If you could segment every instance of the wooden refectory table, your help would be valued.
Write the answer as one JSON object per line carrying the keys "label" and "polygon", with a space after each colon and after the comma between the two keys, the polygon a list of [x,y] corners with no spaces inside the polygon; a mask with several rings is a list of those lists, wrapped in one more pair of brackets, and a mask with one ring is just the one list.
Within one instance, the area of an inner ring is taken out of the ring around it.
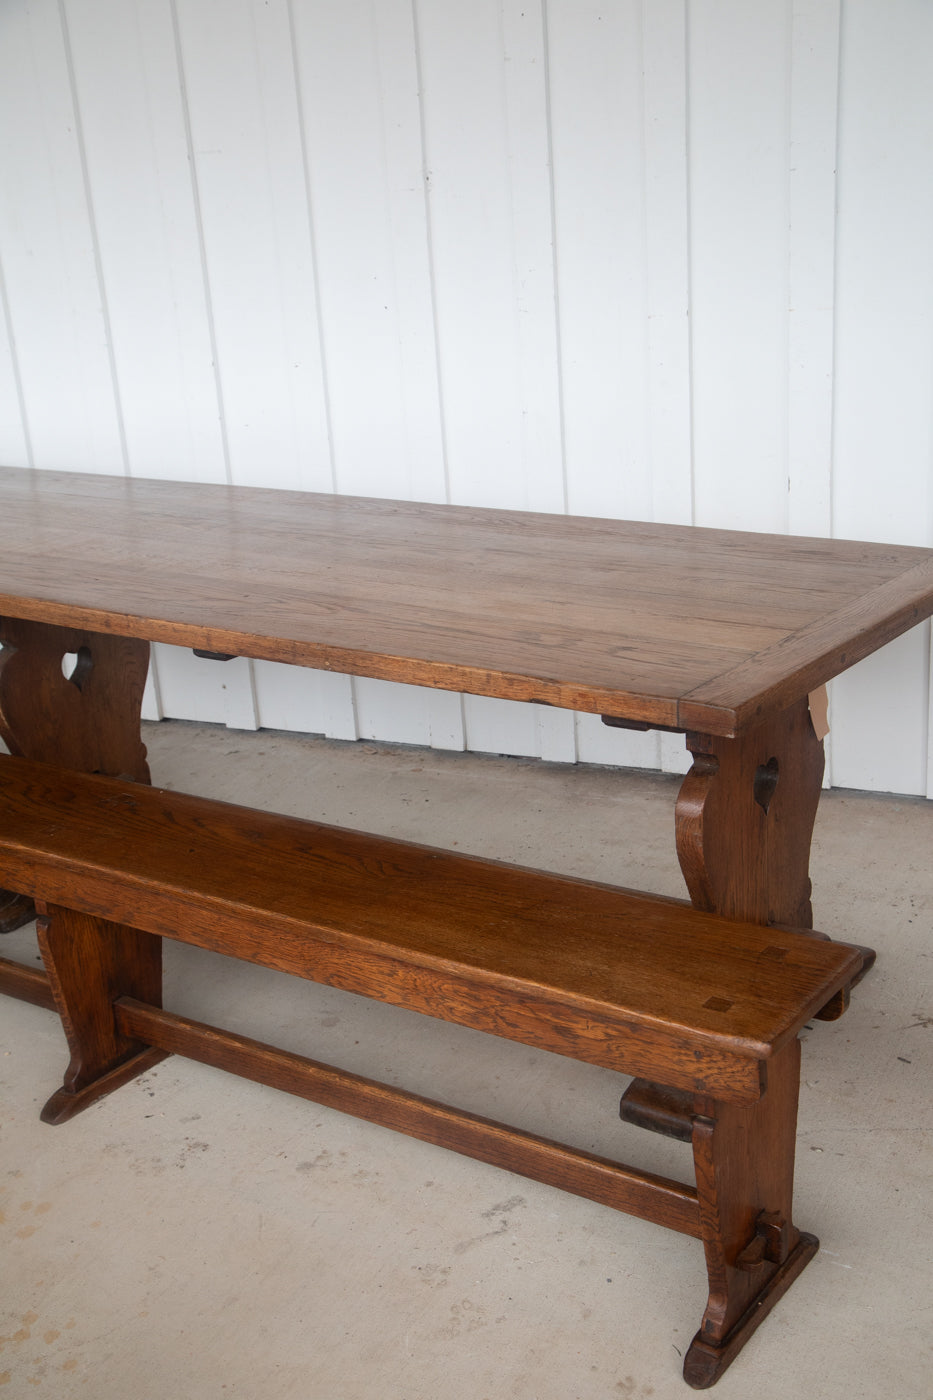
{"label": "wooden refectory table", "polygon": [[[683,731],[694,761],[676,802],[676,848],[693,905],[743,921],[811,927],[809,849],[823,771],[823,747],[811,723],[808,694],[933,612],[933,551],[918,548],[273,490],[3,468],[0,472],[0,733],[13,753],[74,770],[149,779],[138,722],[151,642],[162,641],[219,656],[237,655],[600,714],[611,725]],[[47,997],[41,974],[1,961],[0,990],[34,999]],[[67,678],[61,666],[66,654],[77,658]]]}

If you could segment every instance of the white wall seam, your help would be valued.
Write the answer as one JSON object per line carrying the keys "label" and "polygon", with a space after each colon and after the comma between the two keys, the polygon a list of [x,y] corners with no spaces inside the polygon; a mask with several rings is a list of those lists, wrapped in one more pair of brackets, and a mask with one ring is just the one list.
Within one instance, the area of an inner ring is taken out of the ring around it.
{"label": "white wall seam", "polygon": [[563,339],[561,332],[561,296],[558,272],[559,260],[558,237],[554,171],[554,145],[552,100],[551,45],[548,0],[541,0],[541,27],[543,38],[544,86],[544,113],[549,183],[549,211],[551,247],[552,251],[551,276],[553,288],[556,337],[557,408],[562,485],[562,510],[565,515],[569,510],[569,491],[567,465],[566,420],[564,385]]}
{"label": "white wall seam", "polygon": [[411,13],[413,33],[415,69],[417,74],[419,127],[422,161],[422,175],[428,267],[429,274],[435,370],[437,378],[437,386],[443,468],[444,502],[451,503],[451,478],[445,391],[442,362],[436,275],[436,261],[431,190],[431,172],[429,166],[424,87],[424,68],[422,51],[419,0],[411,0]]}
{"label": "white wall seam", "polygon": [[285,0],[292,54],[292,67],[299,126],[299,135],[310,241],[310,254],[315,303],[317,310],[317,337],[321,366],[323,406],[326,428],[332,491],[337,492],[338,486],[328,366],[324,339],[319,258],[315,233],[315,218],[304,106],[304,98],[298,59],[298,51],[294,15],[294,0]]}

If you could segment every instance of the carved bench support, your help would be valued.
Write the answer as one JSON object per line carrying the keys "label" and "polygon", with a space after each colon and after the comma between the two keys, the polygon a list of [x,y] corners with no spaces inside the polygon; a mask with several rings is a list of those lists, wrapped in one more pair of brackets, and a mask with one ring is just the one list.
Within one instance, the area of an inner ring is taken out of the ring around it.
{"label": "carved bench support", "polygon": [[71,1055],[62,1086],[49,1100],[41,1113],[42,1121],[53,1124],[63,1123],[92,1103],[165,1058],[168,1052],[155,1050],[122,1032],[114,1015],[112,1003],[119,994],[130,994],[161,1007],[162,946],[159,937],[81,913],[38,903],[37,933],[56,1007],[61,1017]]}
{"label": "carved bench support", "polygon": [[751,1107],[697,1098],[693,1129],[693,1146],[710,1292],[705,1315],[685,1359],[684,1376],[694,1388],[705,1388],[715,1382],[773,1306],[818,1249],[818,1239],[799,1233],[792,1221],[794,1154],[800,1067],[800,1042],[795,1040],[767,1062],[767,1093]]}

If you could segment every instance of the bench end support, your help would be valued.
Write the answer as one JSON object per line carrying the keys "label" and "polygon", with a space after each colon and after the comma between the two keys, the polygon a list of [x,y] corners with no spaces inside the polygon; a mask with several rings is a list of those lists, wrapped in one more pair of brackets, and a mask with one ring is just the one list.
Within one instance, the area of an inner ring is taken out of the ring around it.
{"label": "bench end support", "polygon": [[719,1344],[714,1344],[704,1338],[702,1330],[696,1334],[686,1354],[683,1371],[685,1381],[694,1389],[705,1389],[716,1383],[763,1320],[818,1251],[820,1242],[812,1234],[800,1233],[797,1244],[761,1291],[753,1300],[744,1314]]}

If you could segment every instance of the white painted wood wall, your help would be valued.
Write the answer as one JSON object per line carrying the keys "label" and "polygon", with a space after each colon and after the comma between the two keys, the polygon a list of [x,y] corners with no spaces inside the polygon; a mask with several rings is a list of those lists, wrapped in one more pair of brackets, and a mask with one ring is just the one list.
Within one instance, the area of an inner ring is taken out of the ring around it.
{"label": "white painted wood wall", "polygon": [[[299,0],[2,0],[0,21],[0,458],[10,464],[315,489],[933,545],[933,4],[921,0]],[[160,646],[148,713],[519,754],[679,768],[681,739],[607,731],[595,718],[241,661],[223,665]],[[832,779],[838,785],[932,795],[929,627],[922,626],[840,680],[833,691]]]}

